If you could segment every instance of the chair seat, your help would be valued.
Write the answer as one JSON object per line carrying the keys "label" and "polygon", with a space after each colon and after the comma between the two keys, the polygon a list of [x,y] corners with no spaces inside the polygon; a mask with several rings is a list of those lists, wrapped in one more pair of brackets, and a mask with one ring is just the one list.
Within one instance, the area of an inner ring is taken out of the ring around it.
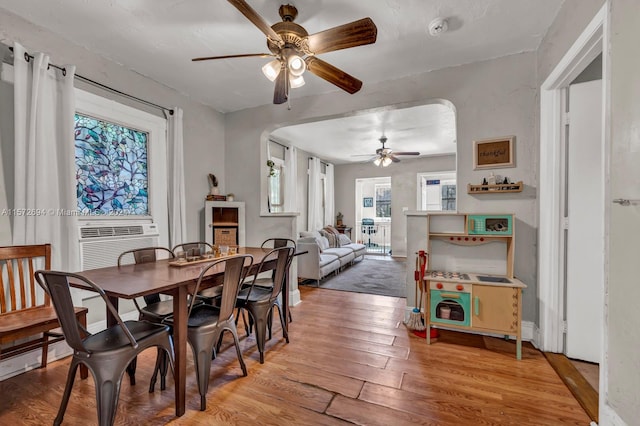
{"label": "chair seat", "polygon": [[[211,305],[201,304],[200,305],[194,306],[188,320],[188,328],[199,328],[207,326],[216,327],[219,320],[220,310],[219,308]],[[165,319],[164,323],[173,327],[173,317],[169,317]]]}
{"label": "chair seat", "polygon": [[148,304],[140,309],[140,319],[155,322],[161,322],[165,318],[173,313],[173,300],[166,300],[156,303]]}
{"label": "chair seat", "polygon": [[247,298],[250,288],[243,289],[239,292],[237,300],[242,303],[249,302],[255,303],[264,301],[267,302],[270,300],[272,292],[272,288],[260,287],[255,286],[251,291],[247,300]]}
{"label": "chair seat", "polygon": [[[86,338],[83,343],[86,349],[91,352],[98,352],[111,351],[122,348],[131,348],[131,343],[120,326],[116,325]],[[124,323],[136,340],[139,341],[155,335],[168,332],[170,328],[165,325],[156,324],[146,321],[126,321]]]}
{"label": "chair seat", "polygon": [[201,291],[197,294],[198,298],[211,299],[213,299],[218,298],[222,296],[222,291],[223,287],[222,285],[218,285],[218,286],[211,287]]}

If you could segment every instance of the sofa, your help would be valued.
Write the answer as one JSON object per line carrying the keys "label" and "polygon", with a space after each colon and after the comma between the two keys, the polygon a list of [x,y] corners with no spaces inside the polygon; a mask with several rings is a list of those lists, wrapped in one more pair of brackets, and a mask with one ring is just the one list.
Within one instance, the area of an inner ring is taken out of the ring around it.
{"label": "sofa", "polygon": [[355,260],[364,258],[366,251],[366,245],[351,242],[347,236],[336,231],[326,230],[326,228],[322,231],[300,232],[300,237],[296,243],[298,250],[308,252],[298,257],[297,265],[298,279],[308,279],[315,280],[318,285],[321,279],[334,272],[337,273],[344,268],[352,264]]}

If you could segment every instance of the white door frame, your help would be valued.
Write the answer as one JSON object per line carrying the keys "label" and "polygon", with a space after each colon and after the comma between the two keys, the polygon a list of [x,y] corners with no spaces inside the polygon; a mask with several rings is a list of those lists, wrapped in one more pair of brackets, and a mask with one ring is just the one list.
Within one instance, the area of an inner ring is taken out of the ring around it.
{"label": "white door frame", "polygon": [[[562,186],[564,181],[561,172],[563,130],[562,115],[563,111],[562,104],[563,90],[601,53],[603,53],[603,100],[605,104],[603,111],[603,130],[604,146],[610,146],[608,135],[609,124],[607,103],[609,87],[608,52],[602,47],[608,45],[607,32],[609,14],[607,1],[541,86],[540,147],[539,220],[538,281],[541,342],[537,342],[543,351],[562,352],[564,348],[563,339],[564,301],[563,268],[561,264],[563,257],[563,206],[562,197],[564,193]],[[605,177],[609,174],[609,153],[605,150],[603,156]],[[603,344],[603,353],[606,353],[606,338]],[[605,264],[605,283],[605,287],[608,276]],[[608,249],[605,255],[605,263],[608,263]],[[608,220],[608,212],[605,212],[605,224]],[[609,193],[605,189],[605,199]]]}

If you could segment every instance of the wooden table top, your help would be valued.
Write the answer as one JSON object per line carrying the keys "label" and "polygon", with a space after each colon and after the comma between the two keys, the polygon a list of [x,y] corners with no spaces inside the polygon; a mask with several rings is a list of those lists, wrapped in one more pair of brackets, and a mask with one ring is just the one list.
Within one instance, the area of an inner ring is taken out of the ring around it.
{"label": "wooden table top", "polygon": [[[154,293],[162,293],[171,294],[177,286],[195,284],[202,270],[207,267],[210,263],[198,263],[191,266],[172,267],[168,263],[174,259],[168,259],[148,263],[124,265],[119,267],[115,266],[79,272],[80,274],[93,281],[112,297],[130,299]],[[259,264],[265,255],[269,253],[272,249],[253,247],[240,247],[237,254],[248,254],[253,256],[255,265]],[[224,265],[219,265],[209,270],[206,276],[219,276],[224,272]],[[214,258],[211,262],[218,260]]]}

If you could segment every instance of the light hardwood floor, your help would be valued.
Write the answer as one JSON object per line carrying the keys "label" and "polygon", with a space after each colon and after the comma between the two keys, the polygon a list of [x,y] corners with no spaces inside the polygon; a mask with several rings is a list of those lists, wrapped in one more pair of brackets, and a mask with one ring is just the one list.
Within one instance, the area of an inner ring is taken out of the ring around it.
{"label": "light hardwood floor", "polygon": [[[292,310],[294,322],[290,326],[290,344],[285,344],[278,326],[273,339],[268,342],[265,364],[260,365],[253,337],[245,338],[241,330],[243,351],[249,374],[243,378],[228,337],[222,354],[213,362],[206,411],[201,413],[192,362],[188,362],[187,395],[187,413],[179,418],[174,417],[173,380],[168,378],[168,389],[150,394],[146,391],[155,360],[155,350],[147,350],[138,361],[137,386],[130,386],[125,377],[121,390],[116,425],[319,425],[350,424],[395,426],[416,424],[457,425],[505,424],[522,425],[589,425],[589,418],[538,350],[525,343],[521,362],[515,359],[515,344],[503,340],[459,333],[443,333],[439,341],[430,345],[406,330],[402,322],[405,303],[403,299],[314,288],[302,286],[301,290],[303,302]],[[58,408],[68,368],[68,360],[61,360],[0,383],[0,425],[36,425],[51,424]],[[93,381],[77,378],[65,419],[65,425],[86,425],[96,423]]]}

